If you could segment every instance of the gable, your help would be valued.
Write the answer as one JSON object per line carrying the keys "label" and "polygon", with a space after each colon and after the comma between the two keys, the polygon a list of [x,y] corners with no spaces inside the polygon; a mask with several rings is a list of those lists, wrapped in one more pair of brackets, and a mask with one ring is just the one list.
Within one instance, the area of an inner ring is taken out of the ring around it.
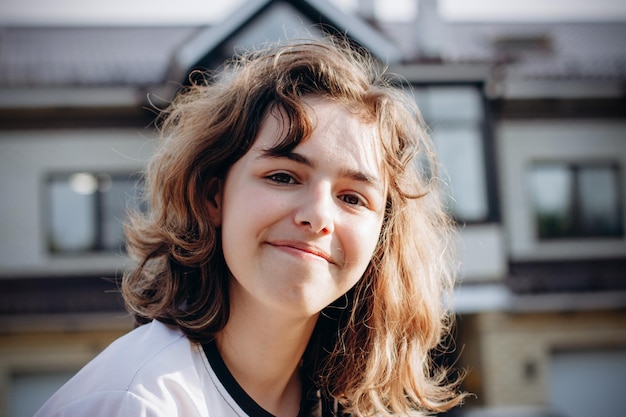
{"label": "gable", "polygon": [[204,30],[180,48],[174,56],[167,78],[174,81],[185,83],[191,70],[196,69],[215,69],[236,52],[290,39],[318,37],[322,36],[322,29],[334,34],[343,34],[356,44],[366,48],[375,57],[384,63],[395,63],[401,61],[401,53],[394,43],[387,39],[378,31],[359,18],[343,11],[326,0],[251,0],[218,25]]}

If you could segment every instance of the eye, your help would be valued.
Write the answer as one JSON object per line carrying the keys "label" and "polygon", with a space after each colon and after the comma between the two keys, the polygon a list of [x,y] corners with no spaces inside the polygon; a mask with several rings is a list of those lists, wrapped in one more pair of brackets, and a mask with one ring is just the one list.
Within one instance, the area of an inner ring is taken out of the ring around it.
{"label": "eye", "polygon": [[297,183],[293,176],[283,172],[278,172],[280,173],[274,173],[265,177],[267,179],[275,183],[282,184],[293,184]]}
{"label": "eye", "polygon": [[340,200],[341,200],[347,204],[356,206],[360,206],[365,205],[365,203],[361,197],[357,195],[353,194],[344,194],[339,196]]}

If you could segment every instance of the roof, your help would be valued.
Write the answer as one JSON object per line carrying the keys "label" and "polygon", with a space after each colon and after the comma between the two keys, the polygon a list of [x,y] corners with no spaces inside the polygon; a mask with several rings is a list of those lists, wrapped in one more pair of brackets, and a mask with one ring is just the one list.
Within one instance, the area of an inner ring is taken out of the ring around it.
{"label": "roof", "polygon": [[[309,23],[321,23],[334,26],[364,46],[381,59],[403,64],[436,64],[440,66],[489,65],[488,72],[493,75],[493,67],[506,68],[506,77],[529,81],[539,80],[610,81],[623,85],[626,80],[626,22],[471,24],[439,22],[434,33],[424,32],[419,22],[410,24],[377,24],[375,28],[356,16],[344,13],[326,0],[251,0],[222,23],[212,27],[0,27],[0,89],[75,87],[129,87],[146,89],[169,82],[182,83],[190,68],[199,64],[209,67],[230,55],[234,46],[247,42],[262,43],[278,33],[292,30],[288,24],[277,26],[282,15],[303,19],[305,29]],[[437,56],[423,54],[420,39],[437,43]],[[268,38],[253,38],[259,34],[266,34]]]}
{"label": "roof", "polygon": [[451,61],[484,59],[494,61],[510,61],[512,70],[520,78],[561,78],[594,79],[601,78],[626,80],[626,45],[623,41],[626,37],[626,22],[612,23],[590,23],[580,22],[551,24],[547,23],[507,24],[459,24],[451,25],[446,39],[444,59]]}
{"label": "roof", "polygon": [[175,49],[197,31],[198,27],[6,27],[0,29],[0,87],[24,87],[75,86],[150,86],[164,81],[167,68]]}

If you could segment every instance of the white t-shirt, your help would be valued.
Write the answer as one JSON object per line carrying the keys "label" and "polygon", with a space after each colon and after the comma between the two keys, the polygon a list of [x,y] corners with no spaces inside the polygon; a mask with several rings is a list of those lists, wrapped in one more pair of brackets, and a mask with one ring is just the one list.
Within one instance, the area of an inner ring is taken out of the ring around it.
{"label": "white t-shirt", "polygon": [[216,417],[271,416],[249,397],[234,380],[216,351],[206,350],[211,359],[211,364],[201,345],[192,342],[177,328],[155,321],[134,330],[115,341],[71,379],[44,404],[34,417],[119,417],[123,416],[142,417]]}

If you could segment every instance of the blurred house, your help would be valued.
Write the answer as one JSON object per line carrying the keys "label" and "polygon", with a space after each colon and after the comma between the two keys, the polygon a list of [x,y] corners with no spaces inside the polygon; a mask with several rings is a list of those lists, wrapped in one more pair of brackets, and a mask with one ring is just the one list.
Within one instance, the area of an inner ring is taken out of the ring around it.
{"label": "blurred house", "polygon": [[617,416],[626,379],[626,52],[626,22],[512,23],[450,23],[439,18],[435,1],[421,0],[419,14],[415,22],[389,24],[373,21],[364,0],[358,17],[338,9],[325,0],[252,0],[217,27],[0,27],[0,338],[0,416],[29,416],[50,393],[112,340],[132,328],[115,284],[126,264],[121,223],[128,205],[138,204],[142,170],[155,144],[154,117],[194,69],[214,69],[236,49],[252,47],[287,36],[318,36],[317,22],[347,35],[386,64],[415,97],[429,125],[444,167],[442,175],[450,186],[449,208],[458,221],[461,283],[453,306],[459,315],[456,340],[460,364],[471,369],[464,387],[478,395],[460,410],[471,415],[506,415]]}

